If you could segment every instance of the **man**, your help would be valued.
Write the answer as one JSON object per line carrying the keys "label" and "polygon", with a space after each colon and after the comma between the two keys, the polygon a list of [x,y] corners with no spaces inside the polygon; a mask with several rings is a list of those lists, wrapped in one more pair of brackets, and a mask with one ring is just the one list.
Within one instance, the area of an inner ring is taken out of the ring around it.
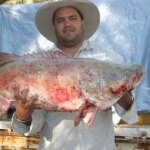
{"label": "man", "polygon": [[[116,148],[114,140],[114,133],[112,119],[112,114],[111,109],[104,111],[98,110],[96,117],[92,125],[89,128],[82,120],[78,127],[74,127],[74,117],[77,112],[57,112],[42,110],[38,110],[33,107],[34,102],[38,99],[37,95],[30,97],[28,95],[30,89],[27,88],[22,90],[17,86],[14,91],[16,99],[16,111],[13,116],[12,122],[12,126],[15,131],[23,134],[27,136],[39,132],[41,139],[39,147],[40,150],[108,150],[115,150]],[[55,43],[55,48],[54,46],[53,51],[60,51],[64,53],[69,56],[78,57],[89,57],[120,63],[124,62],[121,57],[113,51],[103,50],[88,41],[88,40],[95,32],[99,24],[99,19],[100,17],[98,8],[94,4],[87,0],[62,0],[49,3],[44,6],[37,12],[36,19],[36,24],[40,32],[49,40]],[[115,106],[116,110],[122,119],[130,123],[137,122],[137,117],[136,108],[131,93],[126,93],[119,101]],[[27,97],[31,99],[27,102]]]}

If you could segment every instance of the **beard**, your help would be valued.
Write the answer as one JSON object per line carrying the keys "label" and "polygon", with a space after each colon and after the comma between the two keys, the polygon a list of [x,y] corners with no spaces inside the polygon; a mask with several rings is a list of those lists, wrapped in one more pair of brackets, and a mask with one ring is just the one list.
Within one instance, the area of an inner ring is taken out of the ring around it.
{"label": "beard", "polygon": [[68,33],[70,32],[60,35],[59,33],[59,36],[56,32],[56,36],[59,44],[63,45],[65,47],[71,47],[79,43],[79,41],[80,43],[82,39],[83,41],[84,35],[84,31],[83,30],[77,33],[70,33],[72,32]]}

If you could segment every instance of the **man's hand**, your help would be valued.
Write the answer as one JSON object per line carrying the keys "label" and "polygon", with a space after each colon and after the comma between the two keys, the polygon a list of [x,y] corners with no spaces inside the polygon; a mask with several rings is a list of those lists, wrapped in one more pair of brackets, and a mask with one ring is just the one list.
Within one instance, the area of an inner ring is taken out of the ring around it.
{"label": "man's hand", "polygon": [[121,106],[126,110],[128,110],[131,106],[133,102],[133,97],[131,92],[126,92],[120,99],[118,102],[119,105]]}
{"label": "man's hand", "polygon": [[21,90],[19,85],[14,85],[13,89],[14,91],[14,97],[16,100],[16,115],[19,120],[23,121],[27,121],[31,120],[31,116],[34,108],[34,104],[37,99],[38,99],[38,95],[34,95],[30,97],[29,96],[29,89],[30,88],[26,87],[25,88]]}

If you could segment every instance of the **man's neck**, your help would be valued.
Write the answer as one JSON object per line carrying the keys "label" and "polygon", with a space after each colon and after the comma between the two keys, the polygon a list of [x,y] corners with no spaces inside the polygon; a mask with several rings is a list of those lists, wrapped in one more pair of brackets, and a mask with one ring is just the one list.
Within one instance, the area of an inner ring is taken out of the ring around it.
{"label": "man's neck", "polygon": [[82,45],[83,42],[74,46],[66,47],[62,45],[58,45],[58,48],[64,52],[64,53],[74,56],[78,51]]}
{"label": "man's neck", "polygon": [[65,53],[73,56],[77,53],[78,49],[79,48],[72,47],[74,48],[70,47],[68,48],[62,49],[61,47],[61,50]]}

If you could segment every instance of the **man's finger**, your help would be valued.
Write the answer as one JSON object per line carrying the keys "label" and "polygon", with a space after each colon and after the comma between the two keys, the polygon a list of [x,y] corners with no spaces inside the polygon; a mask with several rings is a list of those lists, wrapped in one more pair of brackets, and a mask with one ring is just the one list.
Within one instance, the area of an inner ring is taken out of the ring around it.
{"label": "man's finger", "polygon": [[12,88],[14,93],[14,97],[16,100],[17,101],[21,99],[20,92],[20,86],[18,84],[14,84]]}
{"label": "man's finger", "polygon": [[36,94],[28,98],[28,103],[25,105],[28,107],[33,107],[34,104],[37,100],[38,102],[38,95]]}
{"label": "man's finger", "polygon": [[29,88],[27,87],[25,87],[20,93],[21,98],[24,103],[25,101],[26,103],[27,99],[29,92]]}

